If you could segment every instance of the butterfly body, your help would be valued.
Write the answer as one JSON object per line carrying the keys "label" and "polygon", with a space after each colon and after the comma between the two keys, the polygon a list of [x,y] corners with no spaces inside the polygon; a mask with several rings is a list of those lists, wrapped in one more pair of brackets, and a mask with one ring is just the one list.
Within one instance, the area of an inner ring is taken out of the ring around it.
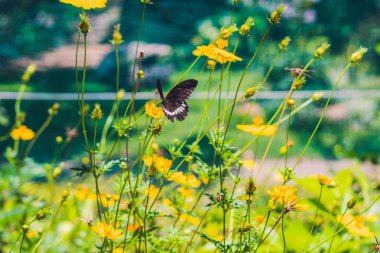
{"label": "butterfly body", "polygon": [[171,89],[168,93],[166,97],[164,97],[162,90],[161,84],[159,80],[157,82],[157,89],[159,93],[162,100],[162,105],[163,111],[167,118],[173,122],[175,118],[176,120],[182,121],[188,116],[189,108],[186,101],[190,96],[197,85],[198,81],[193,79],[188,79],[178,84]]}

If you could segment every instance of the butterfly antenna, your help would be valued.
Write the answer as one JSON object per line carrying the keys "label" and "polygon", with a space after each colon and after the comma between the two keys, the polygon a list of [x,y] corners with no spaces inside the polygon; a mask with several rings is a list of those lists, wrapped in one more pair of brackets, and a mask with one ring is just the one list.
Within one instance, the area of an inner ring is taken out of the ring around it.
{"label": "butterfly antenna", "polygon": [[159,93],[161,99],[163,100],[164,99],[161,83],[162,82],[158,79],[156,83],[156,86]]}

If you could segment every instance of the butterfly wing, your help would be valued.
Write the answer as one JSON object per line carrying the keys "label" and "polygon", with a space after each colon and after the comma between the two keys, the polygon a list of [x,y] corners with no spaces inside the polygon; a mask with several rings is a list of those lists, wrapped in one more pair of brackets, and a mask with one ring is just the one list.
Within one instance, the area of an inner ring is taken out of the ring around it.
{"label": "butterfly wing", "polygon": [[167,94],[166,98],[164,98],[162,103],[164,112],[167,117],[173,122],[175,117],[180,121],[184,120],[188,113],[189,109],[186,101],[190,96],[197,85],[197,80],[191,79],[182,82],[178,84]]}

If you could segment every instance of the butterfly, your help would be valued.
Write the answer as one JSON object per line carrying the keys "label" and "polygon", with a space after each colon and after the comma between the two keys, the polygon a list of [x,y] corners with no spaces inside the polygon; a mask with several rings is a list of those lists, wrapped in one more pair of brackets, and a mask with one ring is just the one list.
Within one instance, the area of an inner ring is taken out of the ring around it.
{"label": "butterfly", "polygon": [[164,97],[160,80],[157,81],[156,86],[157,84],[157,89],[162,100],[162,105],[163,111],[167,118],[173,122],[175,118],[180,121],[184,120],[188,114],[189,108],[186,102],[190,96],[197,85],[198,81],[193,79],[188,79],[174,86],[169,92],[166,97]]}

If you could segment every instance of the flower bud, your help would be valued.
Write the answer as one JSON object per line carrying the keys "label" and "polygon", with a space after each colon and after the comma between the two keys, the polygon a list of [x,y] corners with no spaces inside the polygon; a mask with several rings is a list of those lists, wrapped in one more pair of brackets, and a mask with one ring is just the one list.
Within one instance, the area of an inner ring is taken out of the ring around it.
{"label": "flower bud", "polygon": [[212,70],[215,68],[216,62],[213,60],[208,60],[207,63],[209,69]]}
{"label": "flower bud", "polygon": [[46,216],[46,211],[45,210],[41,210],[37,212],[36,217],[37,220],[43,220]]}
{"label": "flower bud", "polygon": [[351,63],[355,63],[359,62],[362,58],[362,57],[368,50],[367,48],[361,47],[351,55]]}
{"label": "flower bud", "polygon": [[276,10],[271,13],[269,20],[270,24],[276,24],[280,22],[282,14],[285,10],[287,7],[282,3],[281,3]]}
{"label": "flower bud", "polygon": [[116,98],[118,101],[122,100],[124,98],[125,94],[125,90],[124,89],[120,89],[117,93]]}
{"label": "flower bud", "polygon": [[54,177],[58,177],[62,172],[62,169],[60,167],[56,167],[53,171],[53,175]]}
{"label": "flower bud", "polygon": [[91,30],[91,25],[88,16],[87,17],[86,13],[82,12],[79,16],[80,16],[80,22],[78,26],[79,31],[85,35],[87,35],[90,30]]}
{"label": "flower bud", "polygon": [[321,186],[328,185],[333,181],[332,179],[324,175],[320,174],[318,175],[317,176],[318,180]]}
{"label": "flower bud", "polygon": [[28,83],[30,79],[30,78],[35,72],[37,68],[37,65],[33,63],[34,64],[30,64],[27,68],[22,76],[22,78],[21,78],[23,82],[24,83]]}
{"label": "flower bud", "polygon": [[161,122],[158,122],[154,123],[151,129],[151,130],[154,136],[155,134],[155,136],[159,135],[162,130],[163,126],[163,123]]}
{"label": "flower bud", "polygon": [[150,1],[152,0],[141,0],[141,3],[144,5],[154,4]]}
{"label": "flower bud", "polygon": [[121,169],[125,169],[128,168],[128,164],[125,162],[121,162],[120,161],[119,166]]}
{"label": "flower bud", "polygon": [[156,176],[155,175],[157,174],[157,167],[156,167],[154,162],[152,162],[148,168],[146,173],[148,177],[152,178]]}
{"label": "flower bud", "polygon": [[249,17],[244,24],[240,27],[239,32],[240,35],[243,36],[247,35],[249,32],[251,28],[254,24],[254,21],[252,17]]}
{"label": "flower bud", "polygon": [[294,81],[294,85],[295,89],[301,89],[306,82],[306,80],[305,76],[301,75],[303,76],[298,76]]}
{"label": "flower bud", "polygon": [[48,109],[48,113],[52,115],[58,114],[57,113],[60,106],[60,104],[58,103],[54,103],[53,106]]}
{"label": "flower bud", "polygon": [[237,163],[237,164],[239,167],[243,166],[244,162],[241,160],[240,159]]}
{"label": "flower bud", "polygon": [[138,70],[137,75],[138,79],[143,79],[144,77],[144,72],[142,70]]}
{"label": "flower bud", "polygon": [[356,204],[356,197],[354,197],[348,201],[347,204],[347,208],[349,209],[353,209]]}
{"label": "flower bud", "polygon": [[287,104],[289,108],[293,108],[295,105],[295,100],[291,98],[290,97],[287,101]]}
{"label": "flower bud", "polygon": [[261,86],[261,84],[258,84],[253,87],[248,88],[244,93],[243,96],[245,99],[248,99],[254,96],[257,92]]}
{"label": "flower bud", "polygon": [[246,185],[246,194],[250,196],[254,195],[254,194],[256,190],[256,186],[252,178],[253,177],[249,177],[249,180],[247,184]]}
{"label": "flower bud", "polygon": [[226,28],[227,27],[222,27],[220,33],[220,37],[223,39],[228,39],[234,32],[238,30],[235,24],[233,25],[232,25]]}
{"label": "flower bud", "polygon": [[118,24],[114,26],[113,36],[113,40],[110,42],[114,45],[117,46],[123,43],[122,36],[120,32],[120,24]]}
{"label": "flower bud", "polygon": [[91,118],[95,120],[100,120],[103,116],[102,110],[101,109],[100,104],[96,103],[94,106],[94,108],[91,114],[90,115]]}
{"label": "flower bud", "polygon": [[25,224],[25,225],[22,226],[22,230],[24,234],[25,233],[29,232],[29,226]]}
{"label": "flower bud", "polygon": [[57,144],[58,144],[62,143],[63,139],[61,136],[57,136],[55,140]]}
{"label": "flower bud", "polygon": [[62,200],[65,201],[66,201],[69,195],[69,192],[66,190],[64,190],[62,196]]}
{"label": "flower bud", "polygon": [[314,54],[314,58],[317,59],[323,56],[327,50],[330,46],[330,44],[326,42],[324,43],[319,47],[317,49]]}
{"label": "flower bud", "polygon": [[282,41],[278,44],[278,48],[279,47],[281,51],[283,51],[287,50],[289,44],[291,40],[292,39],[288,36],[285,37],[285,38],[281,40]]}
{"label": "flower bud", "polygon": [[315,92],[312,96],[311,98],[313,102],[317,102],[323,97],[324,93],[322,92]]}

